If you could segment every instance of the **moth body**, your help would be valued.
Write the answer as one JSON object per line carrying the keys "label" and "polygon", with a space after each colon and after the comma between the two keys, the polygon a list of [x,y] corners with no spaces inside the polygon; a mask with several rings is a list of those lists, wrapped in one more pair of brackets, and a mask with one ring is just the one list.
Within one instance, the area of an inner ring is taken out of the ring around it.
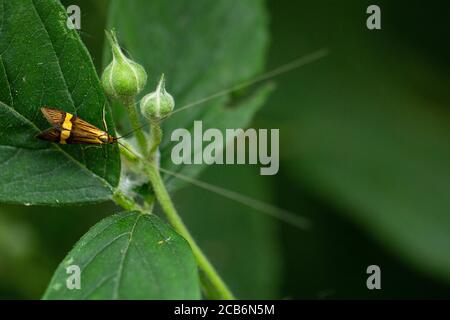
{"label": "moth body", "polygon": [[40,133],[37,138],[61,144],[90,144],[97,145],[114,143],[117,139],[106,132],[70,113],[61,110],[42,107],[41,111],[52,127]]}

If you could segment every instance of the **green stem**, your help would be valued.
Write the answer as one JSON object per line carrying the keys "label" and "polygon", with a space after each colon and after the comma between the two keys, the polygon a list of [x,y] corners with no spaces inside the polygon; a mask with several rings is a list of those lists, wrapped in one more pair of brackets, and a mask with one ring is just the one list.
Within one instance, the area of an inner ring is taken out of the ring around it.
{"label": "green stem", "polygon": [[234,299],[233,295],[224,282],[220,277],[215,269],[201,250],[193,238],[178,214],[166,189],[161,178],[157,166],[152,163],[144,167],[152,185],[157,198],[168,220],[175,230],[188,241],[195,257],[201,273],[202,284],[207,298],[214,299]]}
{"label": "green stem", "polygon": [[126,99],[128,100],[125,102],[128,113],[129,119],[133,130],[134,130],[137,141],[140,151],[145,158],[148,154],[148,150],[147,139],[143,131],[142,130],[142,126],[139,120],[134,101],[134,97],[130,99]]}
{"label": "green stem", "polygon": [[153,156],[157,150],[162,140],[162,130],[159,124],[155,123],[152,123],[150,127],[151,133],[151,142],[150,153],[150,157],[154,157]]}
{"label": "green stem", "polygon": [[142,208],[138,205],[137,205],[135,201],[127,196],[119,190],[116,190],[113,196],[112,200],[118,205],[129,211],[138,211],[143,212]]}
{"label": "green stem", "polygon": [[[131,151],[129,146],[120,145],[120,152],[130,161],[135,163],[141,160],[145,171],[152,185],[155,194],[169,222],[177,232],[187,240],[190,246],[199,267],[203,290],[208,298],[213,299],[234,299],[233,295],[193,238],[175,208],[161,178],[154,154],[157,149],[162,137],[162,130],[158,124],[152,124],[151,128],[152,132],[152,142],[150,154],[150,161],[145,159],[140,159]],[[116,192],[114,199],[117,203],[127,209],[133,207],[134,201],[129,199],[120,192]],[[150,207],[153,207],[151,202]]]}
{"label": "green stem", "polygon": [[132,150],[130,145],[124,141],[122,141],[121,143],[120,141],[119,147],[120,153],[129,161],[133,163],[135,163],[139,162],[139,158],[130,150]]}

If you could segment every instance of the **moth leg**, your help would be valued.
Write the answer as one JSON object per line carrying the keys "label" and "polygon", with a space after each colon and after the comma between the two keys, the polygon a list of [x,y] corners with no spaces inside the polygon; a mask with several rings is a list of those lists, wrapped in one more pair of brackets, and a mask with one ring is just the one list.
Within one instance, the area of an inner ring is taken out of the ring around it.
{"label": "moth leg", "polygon": [[92,148],[101,148],[103,153],[103,156],[106,160],[107,158],[107,149],[106,151],[107,145],[105,144],[99,144],[97,145],[88,145],[83,147],[83,150],[86,150]]}
{"label": "moth leg", "polygon": [[90,148],[102,148],[102,145],[96,145],[92,144],[94,145],[88,145],[81,148],[84,150],[86,150]]}

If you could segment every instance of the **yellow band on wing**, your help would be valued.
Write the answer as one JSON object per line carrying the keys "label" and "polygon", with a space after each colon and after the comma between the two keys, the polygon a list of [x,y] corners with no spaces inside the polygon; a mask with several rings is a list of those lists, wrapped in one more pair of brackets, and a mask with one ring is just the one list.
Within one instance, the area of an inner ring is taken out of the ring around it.
{"label": "yellow band on wing", "polygon": [[60,144],[66,144],[66,140],[70,137],[71,130],[72,128],[72,124],[71,120],[73,116],[72,114],[68,113],[67,112],[64,120],[62,124],[62,129],[60,135]]}
{"label": "yellow band on wing", "polygon": [[67,112],[63,123],[62,126],[63,129],[68,130],[70,131],[72,128],[72,124],[71,120],[73,116],[72,114],[68,113]]}
{"label": "yellow band on wing", "polygon": [[60,134],[60,144],[66,144],[66,140],[70,137],[70,131],[68,130],[62,130]]}

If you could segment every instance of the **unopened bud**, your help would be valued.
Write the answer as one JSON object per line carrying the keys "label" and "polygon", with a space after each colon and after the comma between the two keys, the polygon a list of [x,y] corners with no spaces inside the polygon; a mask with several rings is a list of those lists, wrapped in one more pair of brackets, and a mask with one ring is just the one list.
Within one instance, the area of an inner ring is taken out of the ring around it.
{"label": "unopened bud", "polygon": [[110,97],[116,99],[124,99],[136,96],[140,92],[141,92],[145,85],[147,80],[147,73],[143,67],[125,56],[120,47],[114,31],[107,32],[107,37],[111,45],[113,57],[112,61],[106,68],[103,73],[101,81],[106,94]]}
{"label": "unopened bud", "polygon": [[165,90],[165,83],[164,74],[163,74],[155,91],[148,94],[143,97],[140,103],[140,108],[142,115],[146,118],[151,121],[157,121],[168,116],[172,112],[174,108],[175,104],[173,97]]}

